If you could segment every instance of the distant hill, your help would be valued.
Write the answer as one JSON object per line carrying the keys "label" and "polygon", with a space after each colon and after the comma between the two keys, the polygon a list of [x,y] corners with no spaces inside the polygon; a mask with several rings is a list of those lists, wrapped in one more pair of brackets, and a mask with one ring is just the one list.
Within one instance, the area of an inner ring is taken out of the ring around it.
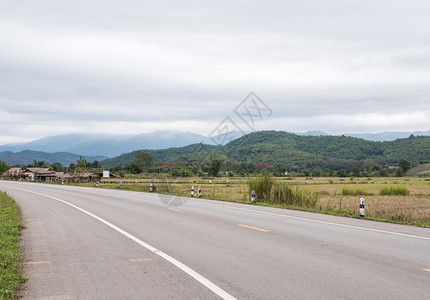
{"label": "distant hill", "polygon": [[[389,132],[369,133],[355,134],[349,133],[345,133],[338,136],[344,136],[355,137],[363,139],[370,141],[393,141],[397,139],[407,138],[412,135],[417,136],[430,136],[430,129],[429,131],[425,131],[403,132]],[[330,135],[321,131],[309,131],[302,133],[296,133],[294,134],[305,136],[326,136]]]}
{"label": "distant hill", "polygon": [[430,130],[429,131],[425,131],[403,132],[382,132],[373,134],[369,133],[361,134],[345,134],[343,135],[348,136],[360,138],[367,140],[374,141],[393,141],[397,139],[407,138],[411,135],[418,136],[430,136]]}
{"label": "distant hill", "polygon": [[[199,144],[190,145],[185,147],[173,148],[162,150],[144,150],[154,157],[154,161],[181,162],[204,161],[213,153],[226,155],[230,162],[240,162],[266,163],[274,165],[280,164],[286,169],[320,168],[325,169],[350,169],[354,167],[361,167],[365,159],[372,159],[375,163],[383,165],[397,164],[400,159],[406,159],[412,162],[417,162],[430,159],[430,137],[424,136],[419,136],[387,142],[375,142],[347,136],[302,136],[286,132],[268,131],[261,131],[248,134],[221,147]],[[124,165],[133,160],[133,153],[128,153],[105,161],[101,163],[106,166]]]}
{"label": "distant hill", "polygon": [[425,163],[427,164],[421,164],[413,168],[407,172],[407,175],[412,176],[426,177],[430,177],[430,163]]}
{"label": "distant hill", "polygon": [[[217,146],[202,144],[194,144],[182,147],[171,148],[159,150],[143,150],[153,156],[155,162],[199,162],[208,159],[209,155],[216,152],[221,153]],[[102,164],[104,166],[114,166],[121,165],[123,166],[133,161],[134,159],[134,151],[129,153],[125,153],[113,158],[103,161]]]}
{"label": "distant hill", "polygon": [[179,147],[201,142],[208,144],[213,142],[207,137],[193,133],[176,131],[156,131],[151,133],[146,133],[138,135],[111,135],[89,134],[73,134],[45,137],[28,143],[16,145],[6,145],[0,146],[0,151],[11,151],[16,152],[26,150],[40,151],[52,153],[57,152],[67,152],[92,156],[97,155],[101,155],[111,157],[124,153],[140,149],[163,149],[171,147]]}
{"label": "distant hill", "polygon": [[[80,158],[80,156],[75,154],[65,152],[53,153],[49,153],[38,151],[34,151],[27,150],[16,153],[10,151],[0,152],[0,160],[5,161],[9,165],[26,165],[30,164],[34,162],[34,160],[39,161],[44,161],[48,163],[60,162],[64,165],[68,165],[71,163],[76,163],[76,160]],[[108,157],[102,156],[84,156],[87,161],[91,162],[95,160],[102,161]]]}
{"label": "distant hill", "polygon": [[300,133],[296,133],[294,134],[305,136],[326,136],[330,135],[326,133],[321,131],[307,131],[309,132]]}

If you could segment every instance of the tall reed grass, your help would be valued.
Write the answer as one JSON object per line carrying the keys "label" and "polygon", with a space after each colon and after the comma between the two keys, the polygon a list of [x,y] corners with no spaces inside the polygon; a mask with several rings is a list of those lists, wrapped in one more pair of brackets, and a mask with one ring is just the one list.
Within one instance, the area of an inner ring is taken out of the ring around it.
{"label": "tall reed grass", "polygon": [[271,174],[264,174],[263,176],[254,178],[248,181],[249,191],[254,190],[256,195],[256,201],[258,201],[270,204],[289,205],[298,207],[313,208],[317,205],[317,198],[316,194],[305,190],[300,190],[298,185],[294,188],[289,184],[282,182],[274,182],[273,178]]}

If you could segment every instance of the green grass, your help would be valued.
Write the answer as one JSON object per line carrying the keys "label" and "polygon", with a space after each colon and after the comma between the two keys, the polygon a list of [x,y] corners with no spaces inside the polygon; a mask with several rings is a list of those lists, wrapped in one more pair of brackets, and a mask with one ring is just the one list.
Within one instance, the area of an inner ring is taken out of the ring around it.
{"label": "green grass", "polygon": [[422,164],[417,166],[413,168],[407,172],[408,176],[414,176],[422,174],[429,173],[430,171],[430,163],[426,164]]}
{"label": "green grass", "polygon": [[13,200],[6,195],[6,193],[0,192],[0,299],[15,299],[19,297],[16,294],[20,284],[25,280],[21,273],[21,259],[19,245],[19,238],[22,227],[20,216],[20,208]]}
{"label": "green grass", "polygon": [[406,196],[410,195],[410,191],[406,188],[402,187],[384,187],[380,190],[379,195],[384,196]]}
{"label": "green grass", "polygon": [[366,192],[361,189],[353,189],[343,188],[342,191],[342,195],[345,196],[366,196],[371,194],[368,192]]}

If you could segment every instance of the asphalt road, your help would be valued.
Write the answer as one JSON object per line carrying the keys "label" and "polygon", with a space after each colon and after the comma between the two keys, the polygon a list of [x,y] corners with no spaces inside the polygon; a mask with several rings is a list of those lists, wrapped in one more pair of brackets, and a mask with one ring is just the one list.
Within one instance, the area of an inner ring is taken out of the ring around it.
{"label": "asphalt road", "polygon": [[22,209],[26,227],[23,232],[22,243],[26,259],[25,270],[28,281],[25,285],[24,299],[218,299],[222,298],[253,299],[430,299],[430,230],[421,228],[271,208],[199,199],[186,199],[184,206],[172,207],[183,200],[162,195],[101,189],[0,181],[0,190],[5,191],[17,201]]}

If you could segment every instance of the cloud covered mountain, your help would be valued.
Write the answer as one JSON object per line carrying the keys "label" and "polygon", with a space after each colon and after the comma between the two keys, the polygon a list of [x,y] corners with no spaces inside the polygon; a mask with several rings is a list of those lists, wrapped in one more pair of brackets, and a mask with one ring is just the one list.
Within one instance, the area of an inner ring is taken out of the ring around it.
{"label": "cloud covered mountain", "polygon": [[15,145],[6,145],[0,146],[0,151],[10,151],[17,152],[25,150],[40,151],[52,153],[57,152],[66,152],[91,156],[100,155],[112,157],[128,152],[136,150],[145,149],[153,150],[174,147],[180,147],[196,143],[214,144],[208,137],[188,132],[170,131],[156,131],[137,135],[109,135],[81,134],[77,133],[73,134],[45,137],[28,143]]}

